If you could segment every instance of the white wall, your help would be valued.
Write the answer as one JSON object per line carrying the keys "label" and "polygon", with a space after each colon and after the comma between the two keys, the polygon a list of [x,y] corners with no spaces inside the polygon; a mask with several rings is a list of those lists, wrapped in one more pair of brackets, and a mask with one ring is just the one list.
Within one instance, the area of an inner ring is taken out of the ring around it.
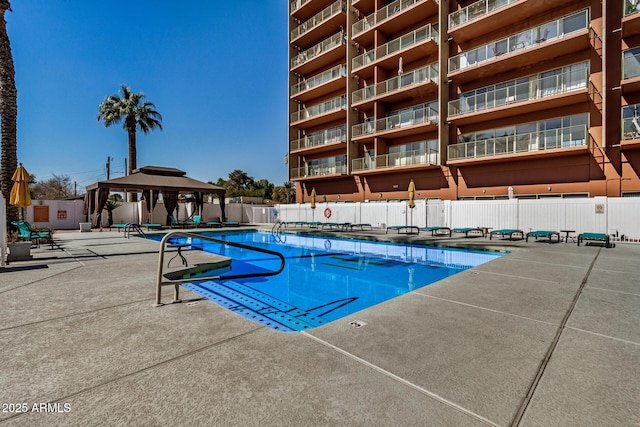
{"label": "white wall", "polygon": [[[375,227],[383,228],[390,225],[402,225],[464,227],[490,227],[494,229],[520,229],[526,232],[533,230],[574,230],[578,233],[585,232],[605,233],[640,240],[640,222],[637,217],[640,212],[640,198],[617,198],[596,197],[592,198],[560,199],[538,199],[534,200],[520,199],[476,201],[461,201],[417,200],[415,208],[409,209],[406,201],[365,203],[317,203],[315,209],[311,209],[309,204],[299,204],[277,205],[277,219],[284,221],[305,221],[367,223]],[[322,214],[327,207],[331,210],[331,217],[327,219]]]}

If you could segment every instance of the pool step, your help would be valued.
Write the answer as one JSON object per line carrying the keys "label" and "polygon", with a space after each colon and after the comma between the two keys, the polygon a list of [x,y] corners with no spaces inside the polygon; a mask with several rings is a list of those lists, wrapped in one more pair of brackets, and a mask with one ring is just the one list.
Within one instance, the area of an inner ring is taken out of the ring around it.
{"label": "pool step", "polygon": [[306,312],[254,289],[233,281],[220,282],[212,281],[182,284],[184,287],[217,303],[249,319],[274,329],[286,331],[299,331],[313,328],[322,325],[324,321]]}

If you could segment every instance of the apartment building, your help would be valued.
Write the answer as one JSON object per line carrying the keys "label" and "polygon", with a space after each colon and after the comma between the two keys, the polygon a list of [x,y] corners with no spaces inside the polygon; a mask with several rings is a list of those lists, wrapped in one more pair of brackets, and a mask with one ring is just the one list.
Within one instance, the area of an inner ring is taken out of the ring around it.
{"label": "apartment building", "polygon": [[439,198],[445,200],[560,197],[640,196],[640,0],[589,1],[509,0],[452,1],[420,0],[294,0],[289,7],[289,179],[297,184],[297,203],[308,202],[313,188],[319,200],[357,202],[405,199],[410,180],[414,180],[417,198]]}

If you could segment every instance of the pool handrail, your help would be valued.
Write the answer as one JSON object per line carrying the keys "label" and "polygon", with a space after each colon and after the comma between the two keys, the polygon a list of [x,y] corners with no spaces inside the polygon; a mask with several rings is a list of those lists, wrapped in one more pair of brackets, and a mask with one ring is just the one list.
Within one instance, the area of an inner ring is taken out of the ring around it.
{"label": "pool handrail", "polygon": [[[268,276],[273,276],[283,272],[285,265],[285,258],[281,253],[244,244],[223,240],[208,236],[179,230],[175,230],[168,233],[163,237],[160,243],[156,288],[156,302],[153,307],[158,307],[164,305],[161,301],[161,292],[162,286],[174,285],[174,299],[172,303],[182,302],[179,298],[179,285],[183,283],[210,280],[227,280],[240,278],[244,278]],[[278,257],[281,261],[280,266],[277,270],[258,273],[250,273],[220,276],[221,275],[199,277],[195,278],[163,280],[163,266],[165,247],[168,240],[177,235],[198,239],[254,251],[260,252]]]}

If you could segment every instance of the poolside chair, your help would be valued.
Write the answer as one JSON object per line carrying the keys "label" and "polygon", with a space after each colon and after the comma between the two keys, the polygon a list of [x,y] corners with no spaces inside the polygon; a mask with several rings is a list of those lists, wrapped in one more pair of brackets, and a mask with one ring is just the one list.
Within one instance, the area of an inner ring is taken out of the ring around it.
{"label": "poolside chair", "polygon": [[425,227],[419,228],[419,231],[430,231],[432,236],[441,235],[447,235],[447,233],[450,238],[451,236],[451,230],[449,227],[439,226],[432,226],[428,227]]}
{"label": "poolside chair", "polygon": [[239,227],[240,224],[238,222],[234,221],[225,221],[227,222],[222,222],[222,226],[227,227]]}
{"label": "poolside chair", "polygon": [[405,231],[402,234],[419,234],[420,230],[418,226],[398,225],[395,225],[391,226],[387,226],[385,232],[386,233],[390,230],[396,230],[399,235],[400,233],[401,235],[401,231]]}
{"label": "poolside chair", "polygon": [[28,222],[24,221],[15,221],[11,223],[18,228],[18,239],[22,241],[35,241],[37,247],[40,247],[40,239],[47,239],[53,248],[53,242],[52,233],[50,229],[41,229],[32,227]]}
{"label": "poolside chair", "polygon": [[587,233],[582,233],[578,235],[577,244],[579,247],[581,243],[585,243],[585,246],[589,242],[599,242],[604,243],[604,248],[611,248],[615,247],[615,244],[611,244],[610,241],[609,235],[604,233],[597,233],[585,232]]}
{"label": "poolside chair", "polygon": [[456,228],[452,229],[452,232],[457,233],[464,233],[465,237],[469,237],[470,232],[471,233],[479,233],[483,238],[485,235],[485,233],[483,229],[476,227],[464,227],[460,228]]}
{"label": "poolside chair", "polygon": [[535,237],[536,241],[539,237],[546,238],[547,238],[549,242],[553,242],[553,236],[555,235],[558,243],[559,241],[560,243],[560,233],[556,231],[540,230],[535,231],[527,232],[525,240],[526,241],[528,242],[529,237]]}
{"label": "poolside chair", "polygon": [[210,221],[205,223],[206,225],[207,226],[213,228],[220,228],[222,227],[222,223],[218,221]]}
{"label": "poolside chair", "polygon": [[367,230],[371,230],[373,229],[371,224],[367,223],[359,223],[355,224],[349,224],[345,227],[349,229],[349,231],[353,231],[354,228],[358,228],[362,231],[366,230],[365,229],[365,227],[369,229]]}
{"label": "poolside chair", "polygon": [[193,227],[198,228],[202,223],[201,216],[199,215],[194,215],[192,219],[183,222],[183,227]]}
{"label": "poolside chair", "polygon": [[510,241],[511,240],[512,240],[514,235],[520,235],[520,239],[524,238],[524,234],[522,230],[514,229],[502,229],[498,230],[494,230],[490,232],[490,241],[494,235],[500,236],[505,237],[503,236],[508,236]]}

